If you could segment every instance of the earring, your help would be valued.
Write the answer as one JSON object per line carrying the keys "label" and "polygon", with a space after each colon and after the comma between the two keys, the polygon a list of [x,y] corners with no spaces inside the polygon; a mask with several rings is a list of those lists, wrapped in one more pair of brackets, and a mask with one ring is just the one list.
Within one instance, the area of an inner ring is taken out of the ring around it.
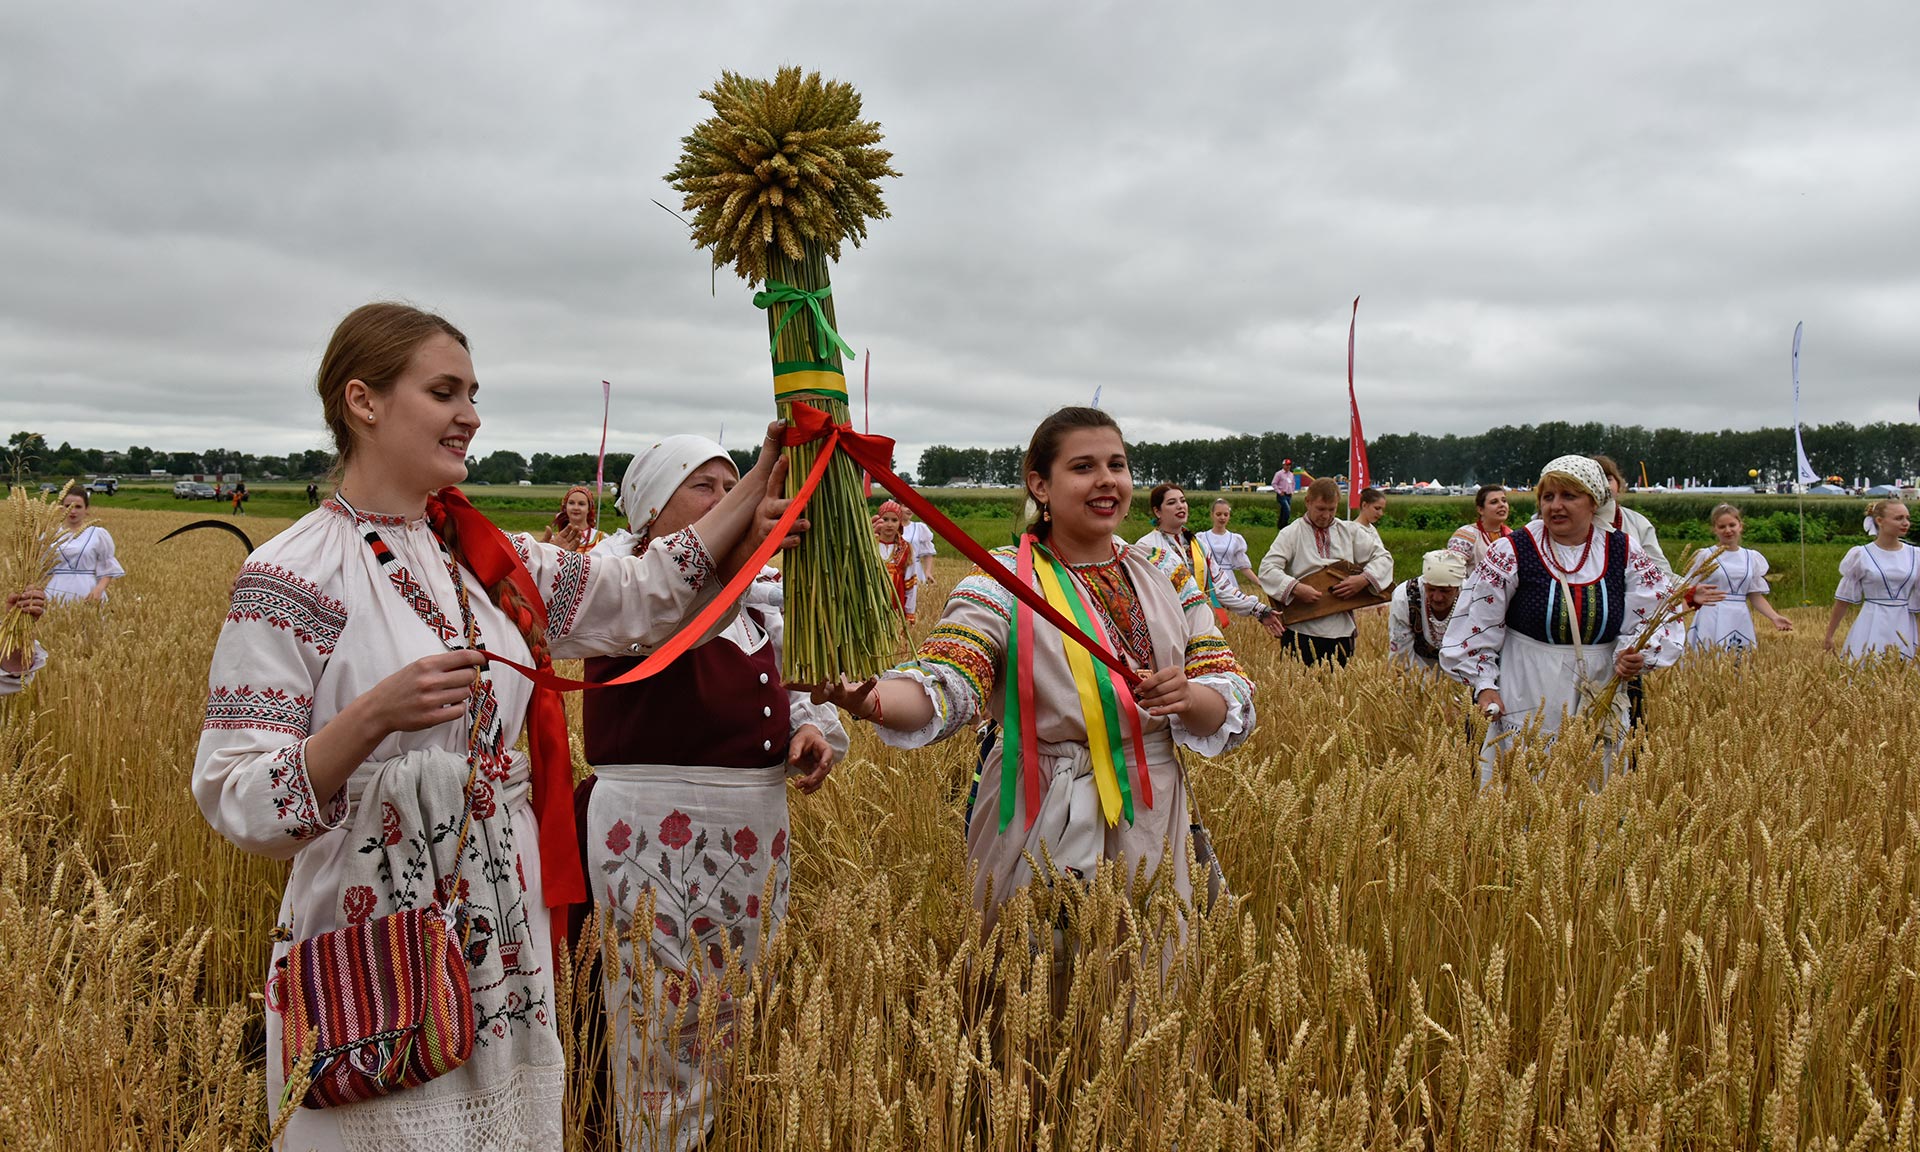
{"label": "earring", "polygon": [[366,417],[367,422],[371,424],[375,422],[375,417],[372,413],[368,413]]}
{"label": "earring", "polygon": [[1040,507],[1040,518],[1043,523],[1050,522],[1051,518],[1049,504],[1043,503]]}

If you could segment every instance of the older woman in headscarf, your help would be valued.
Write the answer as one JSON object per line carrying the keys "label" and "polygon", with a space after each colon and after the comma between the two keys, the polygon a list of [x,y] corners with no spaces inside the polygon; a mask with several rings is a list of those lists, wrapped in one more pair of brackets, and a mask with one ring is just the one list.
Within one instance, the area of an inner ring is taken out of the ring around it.
{"label": "older woman in headscarf", "polygon": [[[1596,526],[1596,515],[1611,494],[1600,466],[1586,456],[1568,455],[1551,461],[1535,487],[1540,518],[1495,543],[1466,583],[1440,649],[1441,669],[1468,684],[1491,721],[1481,760],[1482,785],[1491,783],[1497,749],[1525,724],[1537,721],[1542,733],[1555,733],[1567,715],[1579,712],[1612,676],[1628,677],[1675,662],[1683,648],[1684,628],[1676,622],[1662,626],[1641,652],[1631,650],[1672,585],[1628,532]],[[1625,694],[1616,694],[1614,707],[1621,732],[1627,720]]]}
{"label": "older woman in headscarf", "polygon": [[1439,648],[1444,639],[1450,618],[1457,604],[1467,570],[1466,558],[1449,548],[1425,553],[1421,575],[1400,583],[1394,590],[1389,609],[1389,661],[1429,671],[1438,666]]}
{"label": "older woman in headscarf", "polygon": [[[621,935],[621,969],[605,977],[614,1106],[624,1149],[683,1148],[697,1144],[713,1118],[709,1053],[699,1035],[699,998],[730,957],[748,966],[785,915],[790,860],[786,777],[794,773],[803,792],[816,790],[848,746],[837,710],[786,690],[780,678],[781,602],[777,571],[756,580],[725,628],[650,678],[584,693],[584,749],[595,771],[575,792],[585,871],[593,898]],[[722,446],[701,436],[672,436],[636,455],[622,481],[618,503],[630,525],[604,540],[595,553],[635,552],[695,521],[737,483],[738,472]],[[587,660],[586,679],[600,683],[618,678],[642,660],[635,655]],[[652,924],[642,926],[652,963],[632,955],[630,927],[650,892],[654,902]],[[730,1026],[731,1003],[717,1009],[722,1031]],[[635,980],[650,969],[652,994]]]}

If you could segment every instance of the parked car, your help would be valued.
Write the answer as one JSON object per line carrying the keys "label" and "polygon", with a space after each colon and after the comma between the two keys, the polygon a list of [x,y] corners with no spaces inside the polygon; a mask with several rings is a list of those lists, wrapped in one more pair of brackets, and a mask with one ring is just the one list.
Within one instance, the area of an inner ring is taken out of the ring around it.
{"label": "parked car", "polygon": [[203,482],[187,481],[179,481],[174,485],[173,494],[175,498],[184,499],[204,499],[211,500],[216,498],[216,492],[214,487]]}
{"label": "parked car", "polygon": [[117,492],[118,482],[116,477],[100,477],[92,481],[86,486],[89,493],[99,495],[113,495]]}

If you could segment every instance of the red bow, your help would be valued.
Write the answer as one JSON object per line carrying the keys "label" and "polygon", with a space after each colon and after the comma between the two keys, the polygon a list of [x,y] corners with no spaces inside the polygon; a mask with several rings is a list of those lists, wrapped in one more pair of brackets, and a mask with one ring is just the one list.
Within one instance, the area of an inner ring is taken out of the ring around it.
{"label": "red bow", "polygon": [[[557,908],[586,899],[574,822],[572,768],[566,716],[560,696],[535,678],[526,721],[531,765],[532,804],[538,827],[538,846],[546,907]],[[547,625],[546,607],[534,579],[503,532],[469,502],[457,488],[445,488],[428,501],[429,522],[437,528],[451,519],[462,560],[487,589],[509,580],[527,607],[499,605],[510,616],[531,614],[531,622],[544,631]],[[534,656],[538,671],[550,670],[550,659],[542,651]],[[564,932],[565,917],[554,917],[554,923]],[[523,618],[513,622],[522,629],[529,621]]]}

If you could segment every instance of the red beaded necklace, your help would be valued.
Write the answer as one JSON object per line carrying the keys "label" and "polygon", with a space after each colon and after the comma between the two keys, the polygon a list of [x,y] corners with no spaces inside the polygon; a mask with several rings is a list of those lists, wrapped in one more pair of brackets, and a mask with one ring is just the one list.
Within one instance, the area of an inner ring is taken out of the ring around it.
{"label": "red beaded necklace", "polygon": [[1542,551],[1549,566],[1557,571],[1563,576],[1570,578],[1584,567],[1590,557],[1594,534],[1590,529],[1585,545],[1577,561],[1572,566],[1563,566],[1557,559],[1557,544],[1551,536],[1550,532],[1546,534],[1547,547]]}

